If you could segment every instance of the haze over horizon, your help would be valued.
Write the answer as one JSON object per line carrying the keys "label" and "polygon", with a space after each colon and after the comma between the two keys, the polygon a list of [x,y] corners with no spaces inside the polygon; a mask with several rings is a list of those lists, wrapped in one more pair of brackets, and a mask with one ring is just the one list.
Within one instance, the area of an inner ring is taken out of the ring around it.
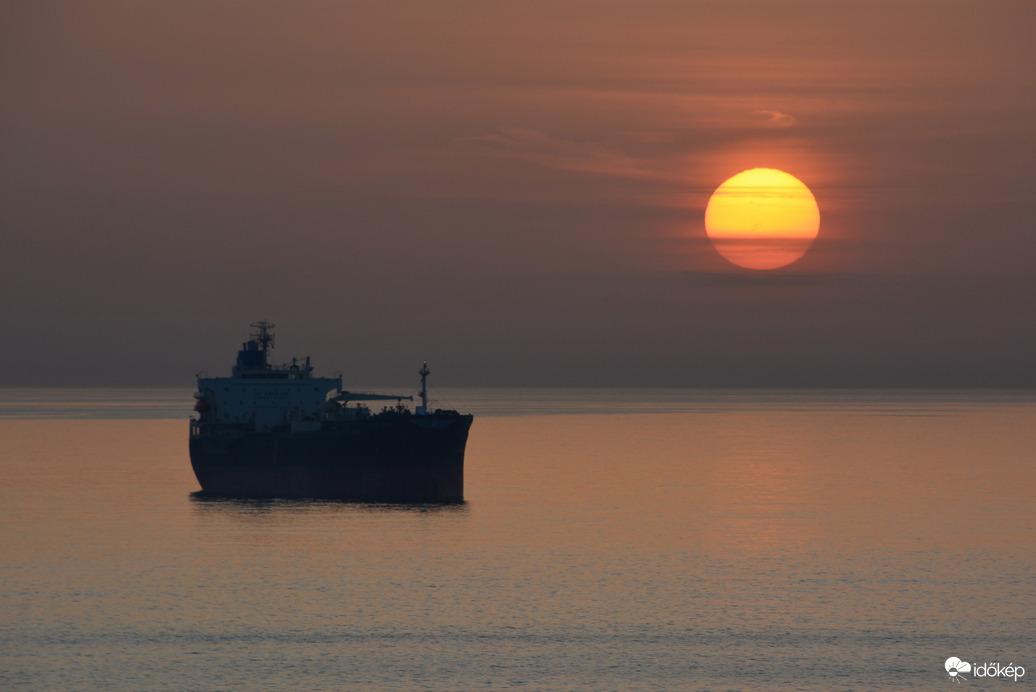
{"label": "haze over horizon", "polygon": [[[0,258],[5,324],[0,386],[193,386],[195,373],[225,374],[254,320],[277,323],[277,360],[310,355],[319,375],[341,370],[347,386],[411,384],[422,361],[429,362],[437,386],[1036,386],[1032,344],[1036,342],[1036,43],[1036,5],[1028,0],[912,0],[835,3],[818,0],[678,3],[662,1],[458,2],[156,2],[37,2],[0,9],[0,224],[5,242]],[[809,185],[821,209],[820,235],[802,260],[772,273],[738,269],[717,254],[704,233],[703,215],[710,193],[729,176],[754,166],[784,169]]]}

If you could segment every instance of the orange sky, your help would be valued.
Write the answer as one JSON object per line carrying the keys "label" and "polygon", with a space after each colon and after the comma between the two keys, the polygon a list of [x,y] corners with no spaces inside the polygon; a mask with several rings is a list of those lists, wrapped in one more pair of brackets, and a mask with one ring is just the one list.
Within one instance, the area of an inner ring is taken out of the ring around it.
{"label": "orange sky", "polygon": [[[199,370],[219,371],[251,322],[262,317],[280,323],[282,356],[313,354],[316,364],[367,384],[390,381],[427,358],[457,384],[879,384],[1036,384],[1028,347],[1032,342],[1036,124],[1036,6],[1031,1],[735,2],[156,2],[37,2],[0,10],[2,185],[0,275],[10,331],[0,384],[184,384]],[[727,177],[754,166],[786,169],[815,192],[823,220],[819,237],[805,258],[772,276],[744,273],[720,258],[705,237],[702,220],[709,193]]]}

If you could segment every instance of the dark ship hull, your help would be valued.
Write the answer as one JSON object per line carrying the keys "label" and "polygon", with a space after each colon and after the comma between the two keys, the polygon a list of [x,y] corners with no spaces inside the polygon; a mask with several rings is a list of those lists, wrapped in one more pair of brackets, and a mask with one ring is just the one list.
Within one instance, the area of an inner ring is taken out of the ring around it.
{"label": "dark ship hull", "polygon": [[419,416],[406,413],[385,413],[356,421],[327,421],[311,430],[285,428],[266,432],[248,431],[242,426],[192,423],[189,453],[195,474],[205,494],[257,498],[306,498],[382,502],[458,502],[463,500],[464,453],[472,415],[438,412]]}

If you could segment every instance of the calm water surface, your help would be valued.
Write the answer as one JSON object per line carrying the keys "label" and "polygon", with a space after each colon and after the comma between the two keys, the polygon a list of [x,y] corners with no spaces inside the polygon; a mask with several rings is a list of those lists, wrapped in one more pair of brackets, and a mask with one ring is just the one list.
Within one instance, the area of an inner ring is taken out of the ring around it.
{"label": "calm water surface", "polygon": [[454,506],[402,506],[307,502],[249,502],[199,499],[187,455],[189,390],[7,390],[0,392],[0,689],[162,690],[760,690],[958,689],[942,668],[947,657],[1021,665],[1028,671],[1020,681],[969,678],[968,689],[1027,689],[1036,675],[1036,512],[1033,508],[1036,394],[1012,392],[783,392],[454,390],[440,403],[476,412],[467,454],[467,503]]}

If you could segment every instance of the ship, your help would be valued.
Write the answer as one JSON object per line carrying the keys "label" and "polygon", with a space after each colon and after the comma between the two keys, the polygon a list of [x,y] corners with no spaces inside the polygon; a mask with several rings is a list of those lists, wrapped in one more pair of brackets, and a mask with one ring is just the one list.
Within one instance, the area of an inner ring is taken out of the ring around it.
{"label": "ship", "polygon": [[[396,503],[462,502],[464,497],[464,454],[473,416],[452,410],[428,410],[427,363],[420,368],[420,403],[411,409],[412,396],[350,392],[342,389],[342,377],[314,377],[310,357],[281,365],[271,364],[270,354],[275,344],[273,323],[262,321],[250,325],[254,331],[239,351],[230,377],[197,376],[195,414],[190,423],[189,457],[203,495],[251,498],[303,498]],[[366,401],[396,401],[372,412]]]}

